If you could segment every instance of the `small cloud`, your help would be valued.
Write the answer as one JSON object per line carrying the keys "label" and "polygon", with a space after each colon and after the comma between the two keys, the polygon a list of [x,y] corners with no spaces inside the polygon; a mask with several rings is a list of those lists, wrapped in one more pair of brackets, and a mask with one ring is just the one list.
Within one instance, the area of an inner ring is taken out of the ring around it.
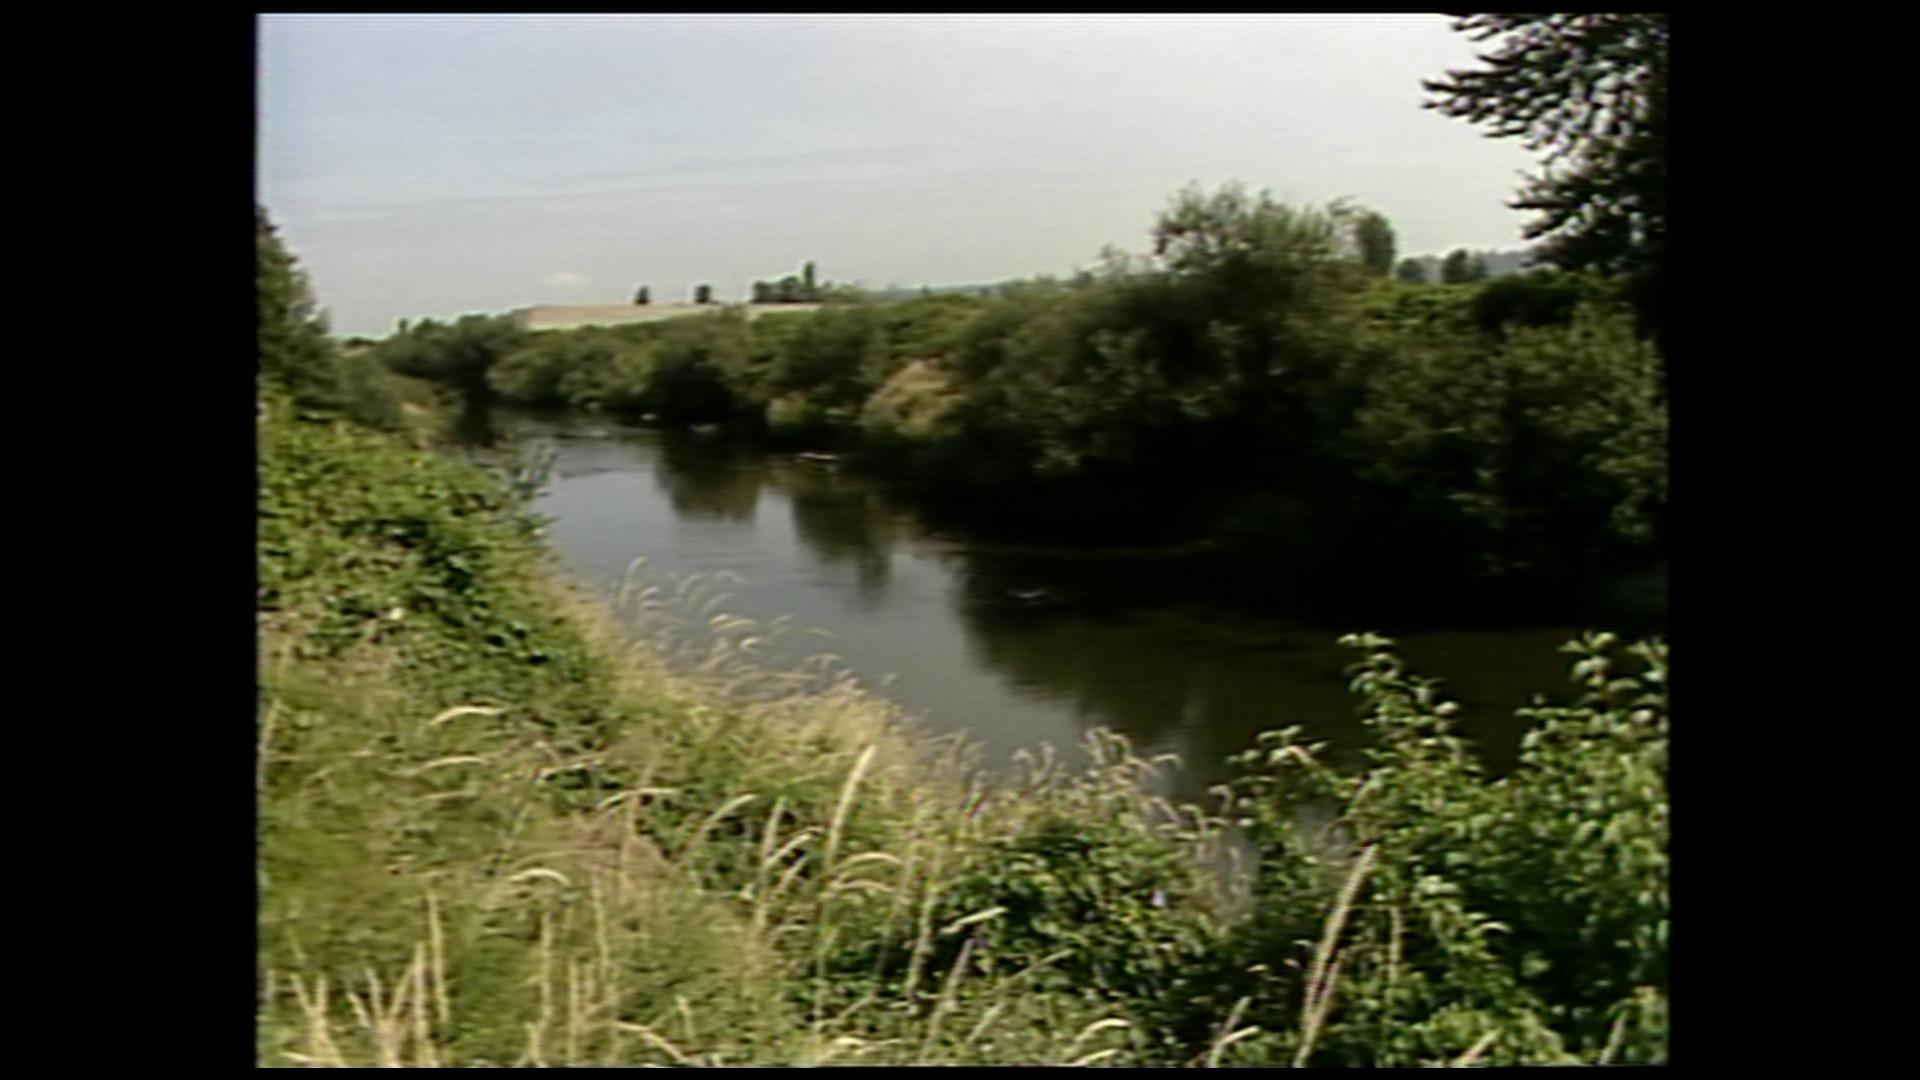
{"label": "small cloud", "polygon": [[588,283],[588,279],[583,275],[569,271],[562,270],[551,273],[545,279],[546,284],[553,287],[567,289],[582,287]]}

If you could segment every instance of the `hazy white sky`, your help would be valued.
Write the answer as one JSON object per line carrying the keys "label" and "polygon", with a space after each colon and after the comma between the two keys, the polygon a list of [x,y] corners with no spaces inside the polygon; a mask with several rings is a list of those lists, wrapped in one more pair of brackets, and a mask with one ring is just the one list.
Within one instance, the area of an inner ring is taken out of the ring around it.
{"label": "hazy white sky", "polygon": [[1093,262],[1104,244],[1142,251],[1154,216],[1183,184],[1240,181],[1298,203],[1353,197],[1393,220],[1403,255],[1519,246],[1522,215],[1504,206],[1533,160],[1521,146],[1423,108],[1420,81],[1473,63],[1475,45],[1439,15],[942,17],[271,15],[261,17],[259,197],[306,268],[337,333],[385,335],[397,318],[506,310],[534,303],[623,303],[645,282],[657,303],[687,299],[695,282],[711,282],[720,300],[743,298],[751,280],[790,273],[811,258],[824,279],[877,286],[970,283],[1066,272]]}

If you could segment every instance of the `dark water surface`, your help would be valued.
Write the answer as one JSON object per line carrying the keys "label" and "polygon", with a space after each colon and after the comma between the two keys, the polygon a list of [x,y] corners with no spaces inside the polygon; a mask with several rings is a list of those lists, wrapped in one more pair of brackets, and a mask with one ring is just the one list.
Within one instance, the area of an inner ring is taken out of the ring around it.
{"label": "dark water surface", "polygon": [[[1172,752],[1186,762],[1172,787],[1188,798],[1226,777],[1223,758],[1249,746],[1257,731],[1295,724],[1349,752],[1365,738],[1342,672],[1356,655],[1335,642],[1344,633],[1370,629],[1396,638],[1415,671],[1442,677],[1445,691],[1462,702],[1461,727],[1496,770],[1512,762],[1521,728],[1510,713],[1536,693],[1564,694],[1568,658],[1555,649],[1595,616],[1569,609],[1559,622],[1449,628],[1444,621],[1347,625],[1321,614],[1236,611],[1203,582],[1204,561],[1174,550],[1107,552],[994,544],[929,530],[911,508],[885,497],[876,485],[824,461],[736,452],[694,436],[630,429],[599,419],[501,413],[493,419],[521,447],[553,457],[550,478],[535,506],[565,567],[582,581],[613,590],[641,558],[642,580],[660,583],[706,574],[705,598],[725,593],[713,610],[790,627],[764,649],[764,661],[785,668],[822,653],[917,714],[937,733],[965,728],[983,747],[985,765],[1003,764],[1012,751],[1047,741],[1064,750],[1094,725],[1117,729],[1145,753]],[[1604,629],[1651,629],[1663,622],[1664,588],[1651,578],[1613,588],[1623,614]]]}

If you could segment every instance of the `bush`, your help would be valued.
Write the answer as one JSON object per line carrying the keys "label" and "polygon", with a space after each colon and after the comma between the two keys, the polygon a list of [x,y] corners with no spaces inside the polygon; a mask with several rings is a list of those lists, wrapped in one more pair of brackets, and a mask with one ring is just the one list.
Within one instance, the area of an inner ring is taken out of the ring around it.
{"label": "bush", "polygon": [[644,391],[651,369],[647,343],[628,341],[592,327],[569,331],[548,331],[535,335],[488,370],[488,385],[508,403],[537,407],[567,406],[591,409],[623,407],[635,403]]}
{"label": "bush", "polygon": [[666,422],[692,424],[723,422],[749,416],[754,410],[745,385],[750,353],[746,321],[735,313],[721,312],[712,315],[659,322],[647,365],[645,387],[631,397],[632,408],[655,414]]}
{"label": "bush", "polygon": [[384,340],[375,351],[382,363],[399,374],[447,384],[467,394],[485,399],[491,394],[488,371],[527,342],[530,334],[511,316],[465,315],[449,324],[427,318]]}
{"label": "bush", "polygon": [[1340,436],[1325,447],[1322,501],[1344,535],[1373,537],[1384,561],[1460,567],[1474,560],[1480,573],[1525,575],[1589,571],[1654,545],[1666,497],[1666,411],[1659,390],[1659,357],[1635,336],[1628,314],[1583,306],[1568,326],[1514,327],[1497,343],[1471,334],[1418,332],[1379,352],[1354,391],[1359,402]]}
{"label": "bush", "polygon": [[1494,279],[1481,286],[1471,302],[1474,321],[1483,333],[1494,334],[1508,327],[1564,326],[1571,323],[1577,310],[1584,304],[1602,305],[1619,304],[1623,296],[1620,285],[1592,275],[1551,270],[1533,270]]}
{"label": "bush", "polygon": [[1367,654],[1351,673],[1376,738],[1365,769],[1349,774],[1324,766],[1291,730],[1271,733],[1239,760],[1246,772],[1233,785],[1233,810],[1258,854],[1253,915],[1222,952],[1213,1009],[1247,998],[1245,1017],[1268,1033],[1235,1046],[1235,1063],[1279,1063],[1309,1057],[1317,1064],[1438,1065],[1469,1054],[1489,1064],[1545,1064],[1603,1060],[1651,1064],[1664,1061],[1669,893],[1667,854],[1667,649],[1655,641],[1620,650],[1612,634],[1591,634],[1567,646],[1582,694],[1572,705],[1522,710],[1533,723],[1513,774],[1489,780],[1452,728],[1456,706],[1439,695],[1436,682],[1408,675],[1386,639],[1362,634],[1347,641]]}

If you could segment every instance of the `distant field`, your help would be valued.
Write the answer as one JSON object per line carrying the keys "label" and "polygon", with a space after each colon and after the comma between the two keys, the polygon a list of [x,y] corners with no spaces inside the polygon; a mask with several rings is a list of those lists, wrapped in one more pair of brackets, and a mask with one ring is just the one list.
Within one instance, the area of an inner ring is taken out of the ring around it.
{"label": "distant field", "polygon": [[650,322],[711,312],[726,306],[734,306],[744,310],[749,318],[767,314],[809,312],[818,309],[818,304],[798,303],[728,305],[683,303],[651,305],[540,305],[517,310],[513,314],[524,328],[534,330],[567,329],[583,326]]}

